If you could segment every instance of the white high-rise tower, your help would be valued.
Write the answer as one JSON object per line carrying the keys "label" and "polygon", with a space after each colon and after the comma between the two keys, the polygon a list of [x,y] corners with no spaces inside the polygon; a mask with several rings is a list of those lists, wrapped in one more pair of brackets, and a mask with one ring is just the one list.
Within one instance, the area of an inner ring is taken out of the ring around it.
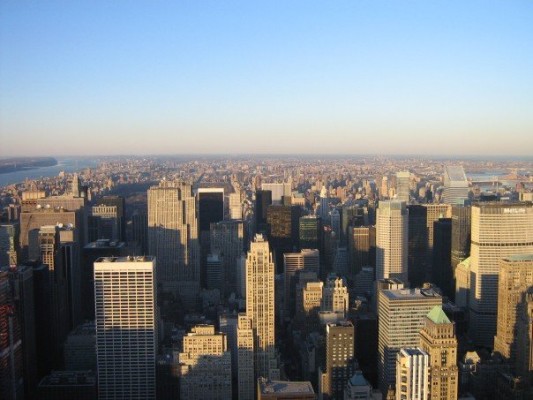
{"label": "white high-rise tower", "polygon": [[380,201],[377,211],[376,222],[376,270],[377,274],[376,279],[396,278],[401,280],[406,284],[408,277],[408,212],[405,202],[397,201]]}
{"label": "white high-rise tower", "polygon": [[98,259],[94,264],[95,312],[96,322],[96,343],[99,399],[126,399],[139,400],[156,399],[156,355],[157,351],[156,310],[156,290],[155,259],[151,257],[109,257]]}

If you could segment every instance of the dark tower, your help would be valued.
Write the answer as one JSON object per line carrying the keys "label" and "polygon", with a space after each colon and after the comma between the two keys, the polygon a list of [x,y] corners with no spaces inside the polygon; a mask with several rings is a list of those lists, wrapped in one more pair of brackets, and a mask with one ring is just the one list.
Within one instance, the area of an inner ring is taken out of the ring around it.
{"label": "dark tower", "polygon": [[267,215],[267,211],[268,207],[272,204],[272,192],[269,190],[257,190],[256,193],[255,210],[255,214],[256,232],[261,233],[266,233]]}
{"label": "dark tower", "polygon": [[428,231],[426,226],[427,216],[427,208],[421,205],[408,205],[409,214],[408,233],[408,277],[411,287],[421,287],[426,280],[427,266],[426,259],[427,261]]}
{"label": "dark tower", "polygon": [[451,248],[452,226],[452,222],[450,218],[440,218],[439,220],[434,222],[433,258],[432,281],[434,283],[442,290],[444,295],[451,299],[454,299],[455,287],[453,283],[454,272],[451,266]]}

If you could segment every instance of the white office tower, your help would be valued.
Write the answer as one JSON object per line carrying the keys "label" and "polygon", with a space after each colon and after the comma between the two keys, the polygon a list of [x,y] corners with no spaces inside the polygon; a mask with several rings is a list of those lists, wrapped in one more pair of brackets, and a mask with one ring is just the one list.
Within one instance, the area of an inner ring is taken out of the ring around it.
{"label": "white office tower", "polygon": [[462,166],[445,166],[444,173],[444,189],[442,199],[445,204],[462,204],[464,200],[468,200],[469,188],[469,184]]}
{"label": "white office tower", "polygon": [[493,340],[496,333],[497,312],[498,278],[500,267],[500,260],[506,257],[529,254],[533,253],[533,204],[529,203],[481,203],[472,206],[470,274],[469,313],[470,322],[469,327],[469,335],[477,346],[493,347]]}
{"label": "white office tower", "polygon": [[396,174],[396,189],[397,187],[396,199],[400,201],[404,201],[409,204],[410,196],[410,175],[409,171],[401,171]]}
{"label": "white office tower", "polygon": [[94,264],[94,277],[98,387],[100,400],[116,399],[147,400],[156,398],[156,353],[157,349],[156,310],[156,278],[155,269],[156,263],[154,257],[108,257],[98,259]]}
{"label": "white office tower", "polygon": [[429,355],[420,348],[404,348],[397,354],[396,369],[396,400],[425,400],[429,398]]}
{"label": "white office tower", "polygon": [[209,399],[218,400],[230,399],[232,395],[231,376],[231,355],[227,347],[227,339],[224,333],[216,333],[214,325],[197,325],[183,338],[183,352],[179,354],[180,370],[180,394],[182,399],[197,400]]}
{"label": "white office tower", "polygon": [[325,186],[322,186],[317,212],[317,217],[318,215],[321,219],[323,224],[326,225],[330,223],[329,208],[329,195],[327,190]]}
{"label": "white office tower", "polygon": [[405,202],[397,201],[380,201],[377,211],[376,222],[376,279],[394,278],[399,279],[404,283],[408,282],[408,212]]}
{"label": "white office tower", "polygon": [[237,378],[238,396],[238,400],[254,400],[255,387],[254,372],[254,332],[252,326],[252,321],[243,313],[238,314],[237,329],[237,347],[238,351],[237,358],[237,370],[238,380]]}
{"label": "white office tower", "polygon": [[254,358],[255,376],[269,378],[272,370],[277,368],[275,353],[275,305],[274,264],[268,242],[261,234],[257,234],[250,246],[246,261],[246,316],[251,319],[254,337]]}
{"label": "white office tower", "polygon": [[390,386],[394,386],[396,381],[396,356],[401,348],[416,347],[420,345],[420,331],[425,326],[427,314],[436,306],[442,306],[442,297],[432,289],[402,289],[398,290],[379,290],[378,295],[378,375],[380,388],[384,394]]}
{"label": "white office tower", "polygon": [[188,306],[194,306],[199,289],[200,276],[199,263],[199,250],[198,229],[196,211],[196,200],[193,194],[191,185],[181,181],[161,181],[159,186],[153,186],[148,191],[148,243],[149,253],[157,257],[158,267],[158,283],[162,285],[163,290],[178,293],[184,303]]}

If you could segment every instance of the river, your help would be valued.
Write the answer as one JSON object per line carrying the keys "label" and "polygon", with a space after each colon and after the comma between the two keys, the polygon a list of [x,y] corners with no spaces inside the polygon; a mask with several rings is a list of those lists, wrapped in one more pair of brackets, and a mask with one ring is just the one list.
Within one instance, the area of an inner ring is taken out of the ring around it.
{"label": "river", "polygon": [[95,159],[83,158],[79,159],[73,158],[57,158],[58,164],[54,166],[31,169],[0,174],[0,187],[8,185],[22,182],[26,179],[36,179],[46,177],[52,177],[57,176],[62,171],[70,173],[80,171],[87,168],[95,168],[99,161]]}

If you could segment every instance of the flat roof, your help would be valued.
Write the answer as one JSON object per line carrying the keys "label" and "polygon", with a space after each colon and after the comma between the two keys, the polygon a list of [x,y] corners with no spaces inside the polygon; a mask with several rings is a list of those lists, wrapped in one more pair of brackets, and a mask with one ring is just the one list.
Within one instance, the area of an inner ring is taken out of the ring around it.
{"label": "flat roof", "polygon": [[153,256],[124,256],[120,257],[102,257],[98,258],[95,262],[102,263],[126,262],[149,262],[154,260],[156,258]]}
{"label": "flat roof", "polygon": [[421,355],[425,355],[428,354],[421,349],[419,348],[402,348],[400,353],[404,353],[405,355],[412,356]]}
{"label": "flat roof", "polygon": [[288,381],[266,380],[261,380],[260,385],[261,393],[264,394],[313,394],[315,393],[311,384],[309,381]]}
{"label": "flat roof", "polygon": [[408,288],[406,289],[387,289],[382,291],[383,295],[387,296],[390,300],[415,300],[429,298],[442,298],[442,296],[433,289]]}

